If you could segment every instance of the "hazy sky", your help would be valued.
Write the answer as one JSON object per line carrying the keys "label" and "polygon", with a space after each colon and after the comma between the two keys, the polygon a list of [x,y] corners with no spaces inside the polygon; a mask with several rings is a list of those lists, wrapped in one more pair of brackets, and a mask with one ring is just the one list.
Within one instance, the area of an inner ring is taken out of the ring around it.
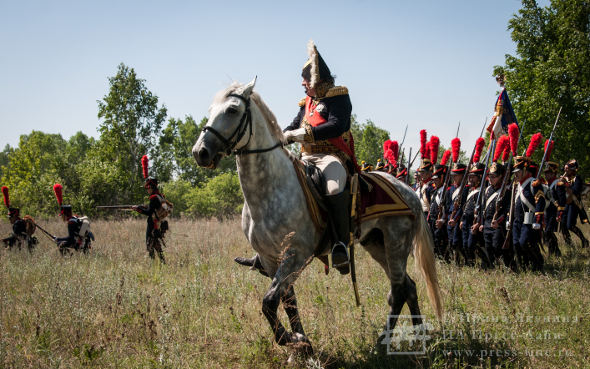
{"label": "hazy sky", "polygon": [[520,7],[520,0],[479,1],[319,1],[315,2],[241,1],[0,1],[0,122],[1,128],[0,145],[16,146],[20,135],[36,130],[61,134],[66,139],[78,131],[97,137],[97,101],[108,93],[108,77],[114,76],[121,62],[132,68],[168,109],[168,117],[181,118],[191,114],[197,121],[206,115],[214,94],[234,81],[247,82],[258,75],[256,89],[276,115],[284,128],[297,113],[299,100],[304,97],[300,73],[306,58],[306,42],[312,38],[336,78],[336,84],[349,87],[354,113],[362,123],[369,118],[390,133],[392,139],[401,139],[405,125],[409,125],[407,143],[417,149],[420,128],[439,136],[443,145],[448,146],[460,120],[463,148],[472,147],[486,116],[491,117],[498,88],[492,76],[493,65],[504,64],[505,54],[514,54],[515,46],[507,29],[508,21]]}

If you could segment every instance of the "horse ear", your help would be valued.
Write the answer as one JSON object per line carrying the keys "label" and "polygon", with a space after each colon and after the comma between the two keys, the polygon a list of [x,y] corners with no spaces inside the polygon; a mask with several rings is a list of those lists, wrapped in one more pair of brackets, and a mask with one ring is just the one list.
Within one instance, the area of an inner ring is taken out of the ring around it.
{"label": "horse ear", "polygon": [[245,86],[244,86],[242,95],[245,97],[249,97],[255,85],[257,78],[257,76],[255,76],[255,78],[249,83]]}

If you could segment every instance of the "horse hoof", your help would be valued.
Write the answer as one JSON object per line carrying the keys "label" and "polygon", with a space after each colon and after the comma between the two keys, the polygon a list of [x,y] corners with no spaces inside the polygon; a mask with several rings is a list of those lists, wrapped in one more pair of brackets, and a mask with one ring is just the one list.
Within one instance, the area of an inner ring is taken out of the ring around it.
{"label": "horse hoof", "polygon": [[299,353],[306,357],[313,355],[313,349],[311,343],[308,338],[304,335],[299,333],[293,333],[291,336],[290,345]]}

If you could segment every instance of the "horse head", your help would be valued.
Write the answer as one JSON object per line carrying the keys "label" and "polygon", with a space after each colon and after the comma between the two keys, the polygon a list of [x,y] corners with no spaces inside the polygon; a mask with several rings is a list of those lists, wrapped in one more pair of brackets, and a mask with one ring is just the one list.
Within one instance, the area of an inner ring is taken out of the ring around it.
{"label": "horse head", "polygon": [[252,126],[250,106],[250,97],[256,82],[256,77],[251,82],[244,86],[237,87],[234,85],[228,89],[218,94],[210,108],[210,118],[192,149],[193,155],[198,165],[204,167],[214,169],[223,157],[246,146],[251,138],[252,132]]}

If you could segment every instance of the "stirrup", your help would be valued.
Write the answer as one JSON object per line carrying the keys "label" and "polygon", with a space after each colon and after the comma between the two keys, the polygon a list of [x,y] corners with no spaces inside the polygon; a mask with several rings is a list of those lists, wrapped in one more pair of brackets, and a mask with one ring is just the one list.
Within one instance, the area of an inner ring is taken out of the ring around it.
{"label": "stirrup", "polygon": [[340,242],[336,242],[333,247],[331,251],[332,261],[332,267],[337,269],[341,274],[348,274],[350,271],[350,261],[348,251],[348,249],[344,243]]}

